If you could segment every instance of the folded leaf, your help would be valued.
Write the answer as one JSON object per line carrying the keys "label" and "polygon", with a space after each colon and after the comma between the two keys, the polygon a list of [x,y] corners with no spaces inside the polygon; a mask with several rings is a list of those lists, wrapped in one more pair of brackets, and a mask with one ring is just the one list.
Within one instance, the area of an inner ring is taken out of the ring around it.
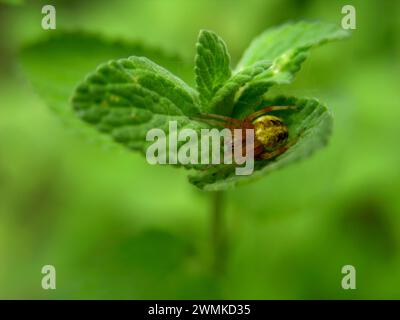
{"label": "folded leaf", "polygon": [[200,95],[200,99],[203,106],[203,110],[207,111],[208,104],[218,90],[231,76],[230,59],[226,46],[222,39],[213,32],[201,29],[196,46],[197,51],[195,59],[195,69],[197,89]]}
{"label": "folded leaf", "polygon": [[326,106],[325,106],[315,99],[300,99],[284,97],[278,97],[273,99],[263,101],[257,109],[271,105],[290,105],[298,107],[294,110],[286,110],[271,112],[272,114],[280,117],[289,128],[289,139],[288,143],[295,143],[285,153],[271,160],[256,160],[254,164],[254,171],[251,175],[245,176],[235,175],[235,166],[231,165],[220,165],[205,172],[190,176],[189,181],[200,189],[211,191],[229,189],[241,184],[256,180],[269,173],[308,156],[315,151],[325,145],[331,133],[332,121],[332,117]]}

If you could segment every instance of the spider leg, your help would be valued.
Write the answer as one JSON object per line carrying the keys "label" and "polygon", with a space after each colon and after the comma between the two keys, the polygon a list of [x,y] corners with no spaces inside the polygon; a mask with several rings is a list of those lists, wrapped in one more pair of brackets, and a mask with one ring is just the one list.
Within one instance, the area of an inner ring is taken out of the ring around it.
{"label": "spider leg", "polygon": [[266,152],[260,155],[259,159],[266,160],[273,158],[285,152],[290,148],[295,145],[298,141],[298,138],[296,137],[285,145],[271,152]]}
{"label": "spider leg", "polygon": [[229,117],[215,114],[200,114],[198,118],[194,118],[195,120],[206,121],[213,120],[221,122],[225,122],[229,125],[223,125],[228,128],[243,129],[254,129],[254,125],[250,122]]}
{"label": "spider leg", "polygon": [[[246,134],[246,129],[252,129],[254,128],[252,124],[251,127],[252,128],[237,128],[231,129],[232,137],[232,145],[234,145],[236,143],[244,143],[247,135]],[[235,134],[235,130],[233,129],[241,129],[241,131],[239,135],[237,134]],[[256,140],[255,143],[258,144],[260,143]],[[255,137],[254,138],[255,140]]]}
{"label": "spider leg", "polygon": [[215,119],[227,122],[227,123],[235,125],[238,127],[242,127],[243,125],[242,121],[240,120],[225,116],[214,114],[201,113],[200,115],[199,115],[202,120],[202,118],[209,119]]}
{"label": "spider leg", "polygon": [[263,108],[253,113],[246,117],[243,121],[252,123],[255,119],[264,114],[272,111],[281,110],[296,109],[296,106],[270,106]]}
{"label": "spider leg", "polygon": [[289,149],[289,146],[287,145],[284,146],[279,148],[271,152],[266,152],[259,155],[259,159],[266,160],[268,160],[274,158],[279,155],[283,154],[285,152]]}
{"label": "spider leg", "polygon": [[[262,154],[264,150],[264,146],[256,141],[255,143],[250,146],[251,147],[253,148],[253,155],[254,159],[258,158],[260,154]],[[242,148],[242,155],[245,156],[246,154],[246,147],[244,148]]]}
{"label": "spider leg", "polygon": [[213,119],[194,118],[192,118],[192,119],[194,120],[204,122],[206,123],[214,126],[218,126],[230,129],[236,129],[239,127],[231,125],[230,125],[219,120]]}
{"label": "spider leg", "polygon": [[242,155],[245,156],[249,148],[253,148],[254,152],[253,154],[255,158],[264,151],[264,147],[263,144],[256,139],[250,144],[246,144],[245,137],[243,134],[234,139],[231,144],[232,148],[233,148],[239,143],[243,144],[242,145]]}

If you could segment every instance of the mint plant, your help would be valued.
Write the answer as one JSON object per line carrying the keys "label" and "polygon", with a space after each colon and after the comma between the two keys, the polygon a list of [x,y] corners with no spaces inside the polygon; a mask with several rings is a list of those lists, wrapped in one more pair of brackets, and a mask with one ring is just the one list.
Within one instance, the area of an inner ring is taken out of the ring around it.
{"label": "mint plant", "polygon": [[[285,96],[271,97],[267,91],[273,86],[291,83],[311,49],[329,41],[342,39],[348,36],[347,32],[333,25],[316,22],[299,22],[286,24],[266,31],[254,39],[235,68],[231,70],[231,60],[225,43],[215,32],[204,30],[200,31],[196,47],[195,68],[195,89],[183,80],[190,71],[189,65],[178,57],[166,54],[160,50],[133,43],[112,42],[89,35],[77,33],[60,34],[25,48],[22,53],[22,62],[34,85],[47,103],[60,114],[66,122],[88,135],[106,140],[113,140],[132,150],[145,154],[150,142],[146,141],[146,132],[152,128],[159,128],[168,133],[168,124],[172,119],[178,123],[178,131],[189,127],[197,132],[210,126],[194,117],[200,113],[212,113],[240,119],[266,106],[279,105],[291,105],[297,108],[273,113],[283,119],[289,130],[289,139],[296,142],[283,154],[275,158],[256,162],[253,174],[249,176],[236,176],[234,166],[222,165],[209,167],[185,165],[190,171],[189,182],[205,191],[221,191],[259,178],[275,170],[305,157],[325,145],[331,132],[332,117],[327,107],[316,99]],[[215,247],[221,254],[220,213],[220,193],[216,193],[214,220]],[[99,136],[93,128],[104,134]]]}
{"label": "mint plant", "polygon": [[145,154],[146,150],[150,143],[146,141],[146,132],[152,128],[159,128],[168,133],[168,124],[171,119],[178,122],[178,130],[189,128],[199,131],[210,126],[192,118],[201,112],[232,116],[239,119],[263,107],[271,105],[294,105],[298,109],[288,112],[282,112],[278,115],[289,125],[290,139],[296,139],[296,143],[289,151],[275,159],[257,162],[255,172],[250,176],[236,176],[233,166],[219,166],[193,173],[188,180],[200,189],[209,190],[223,190],[254,179],[280,167],[303,157],[325,144],[329,135],[332,121],[327,107],[315,99],[284,97],[269,98],[266,94],[271,86],[290,83],[306,58],[311,48],[328,41],[344,38],[348,33],[330,24],[300,22],[295,24],[288,24],[266,31],[253,41],[234,70],[230,69],[230,57],[226,45],[222,39],[213,32],[205,30],[200,31],[196,47],[195,68],[196,89],[192,88],[174,74],[145,57],[133,56],[104,63],[86,77],[73,93],[72,104],[77,116],[94,126],[128,148]]}

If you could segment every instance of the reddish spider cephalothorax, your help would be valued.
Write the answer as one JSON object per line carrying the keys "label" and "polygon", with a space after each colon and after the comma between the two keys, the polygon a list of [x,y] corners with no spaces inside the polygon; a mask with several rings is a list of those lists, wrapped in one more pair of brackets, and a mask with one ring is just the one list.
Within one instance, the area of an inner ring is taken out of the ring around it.
{"label": "reddish spider cephalothorax", "polygon": [[[200,114],[201,120],[210,124],[224,127],[230,129],[233,134],[234,129],[242,129],[242,133],[247,129],[254,129],[254,158],[257,160],[264,160],[273,158],[285,152],[289,148],[288,139],[288,128],[279,117],[266,114],[272,111],[294,109],[294,106],[268,106],[253,113],[241,120],[225,116],[213,114]],[[238,138],[244,141],[243,136]]]}

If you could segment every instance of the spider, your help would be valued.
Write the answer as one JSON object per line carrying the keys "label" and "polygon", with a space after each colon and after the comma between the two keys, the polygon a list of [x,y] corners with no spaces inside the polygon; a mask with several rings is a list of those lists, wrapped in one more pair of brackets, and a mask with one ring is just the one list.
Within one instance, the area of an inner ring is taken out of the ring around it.
{"label": "spider", "polygon": [[281,110],[295,109],[295,106],[268,106],[257,111],[240,120],[225,116],[214,114],[200,114],[198,119],[209,124],[220,126],[230,129],[234,135],[234,129],[242,129],[242,135],[234,138],[243,141],[244,137],[245,129],[254,129],[254,158],[257,160],[266,160],[274,158],[288,150],[292,143],[288,143],[288,137],[289,135],[288,128],[283,122],[281,118],[271,115],[266,114],[272,111]]}

